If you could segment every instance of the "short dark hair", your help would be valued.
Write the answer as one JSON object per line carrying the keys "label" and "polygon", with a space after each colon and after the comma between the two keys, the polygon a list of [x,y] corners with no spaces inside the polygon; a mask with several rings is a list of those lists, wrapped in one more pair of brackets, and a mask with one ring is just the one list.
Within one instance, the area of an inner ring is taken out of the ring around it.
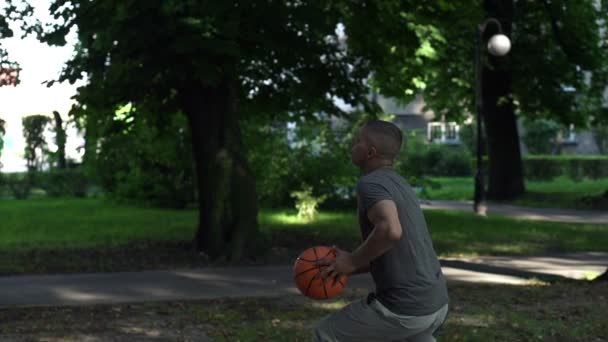
{"label": "short dark hair", "polygon": [[378,152],[378,154],[387,159],[393,160],[396,158],[400,151],[403,139],[403,134],[400,128],[390,122],[379,120],[370,120],[364,124],[363,128],[369,133],[369,137],[372,143]]}

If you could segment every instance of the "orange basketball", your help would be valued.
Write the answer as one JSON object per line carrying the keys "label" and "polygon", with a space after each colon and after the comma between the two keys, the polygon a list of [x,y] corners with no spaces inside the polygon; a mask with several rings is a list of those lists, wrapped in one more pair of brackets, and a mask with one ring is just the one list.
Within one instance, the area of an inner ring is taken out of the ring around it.
{"label": "orange basketball", "polygon": [[304,251],[299,255],[294,264],[294,280],[301,293],[310,298],[319,300],[332,298],[341,293],[346,284],[348,277],[344,275],[334,284],[334,279],[329,280],[324,286],[322,278],[316,279],[314,277],[328,266],[317,266],[316,262],[326,257],[329,261],[335,259],[336,255],[334,251],[329,247],[325,246],[315,246]]}

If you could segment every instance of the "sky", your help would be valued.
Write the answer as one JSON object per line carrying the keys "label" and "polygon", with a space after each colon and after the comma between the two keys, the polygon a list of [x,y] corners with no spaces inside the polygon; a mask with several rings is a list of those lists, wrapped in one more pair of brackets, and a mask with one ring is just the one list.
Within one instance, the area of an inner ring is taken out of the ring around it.
{"label": "sky", "polygon": [[[21,119],[26,115],[40,114],[52,116],[52,111],[57,110],[65,121],[69,120],[67,114],[74,101],[70,99],[76,93],[76,89],[79,84],[71,85],[67,82],[62,84],[55,83],[52,87],[48,88],[42,82],[55,79],[59,76],[64,64],[73,55],[73,45],[76,40],[75,31],[70,34],[67,45],[63,47],[50,47],[37,41],[35,37],[20,38],[22,34],[13,26],[15,35],[11,38],[2,40],[2,45],[8,52],[11,60],[18,62],[22,70],[20,75],[21,83],[17,86],[8,86],[0,87],[0,118],[6,121],[6,129],[5,144],[0,160],[3,166],[1,172],[14,172],[26,170],[23,155],[25,143],[22,132]],[[75,149],[84,142],[73,127],[69,127],[66,148],[66,156],[79,160],[82,154]],[[48,21],[49,17],[46,13],[50,2],[46,0],[34,0],[29,2],[35,7],[36,16],[43,21]],[[57,149],[53,143],[54,135],[48,134],[47,141],[51,150]]]}

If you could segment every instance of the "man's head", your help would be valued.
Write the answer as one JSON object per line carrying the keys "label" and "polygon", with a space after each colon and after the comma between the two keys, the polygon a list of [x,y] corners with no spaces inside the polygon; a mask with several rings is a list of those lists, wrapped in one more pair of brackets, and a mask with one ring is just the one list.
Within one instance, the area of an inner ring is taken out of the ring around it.
{"label": "man's head", "polygon": [[351,153],[352,162],[360,168],[364,170],[372,168],[376,166],[391,165],[393,161],[397,156],[401,148],[403,137],[401,130],[395,125],[389,122],[378,120],[371,120],[362,126],[353,141]]}

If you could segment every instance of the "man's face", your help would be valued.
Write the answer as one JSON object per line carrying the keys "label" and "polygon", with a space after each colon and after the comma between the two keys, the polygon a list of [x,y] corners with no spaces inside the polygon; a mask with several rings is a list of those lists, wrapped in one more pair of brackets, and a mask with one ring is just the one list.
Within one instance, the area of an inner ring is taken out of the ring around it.
{"label": "man's face", "polygon": [[353,137],[351,152],[351,160],[353,164],[361,168],[363,168],[368,158],[369,151],[370,147],[367,141],[364,128],[361,128],[354,138]]}

